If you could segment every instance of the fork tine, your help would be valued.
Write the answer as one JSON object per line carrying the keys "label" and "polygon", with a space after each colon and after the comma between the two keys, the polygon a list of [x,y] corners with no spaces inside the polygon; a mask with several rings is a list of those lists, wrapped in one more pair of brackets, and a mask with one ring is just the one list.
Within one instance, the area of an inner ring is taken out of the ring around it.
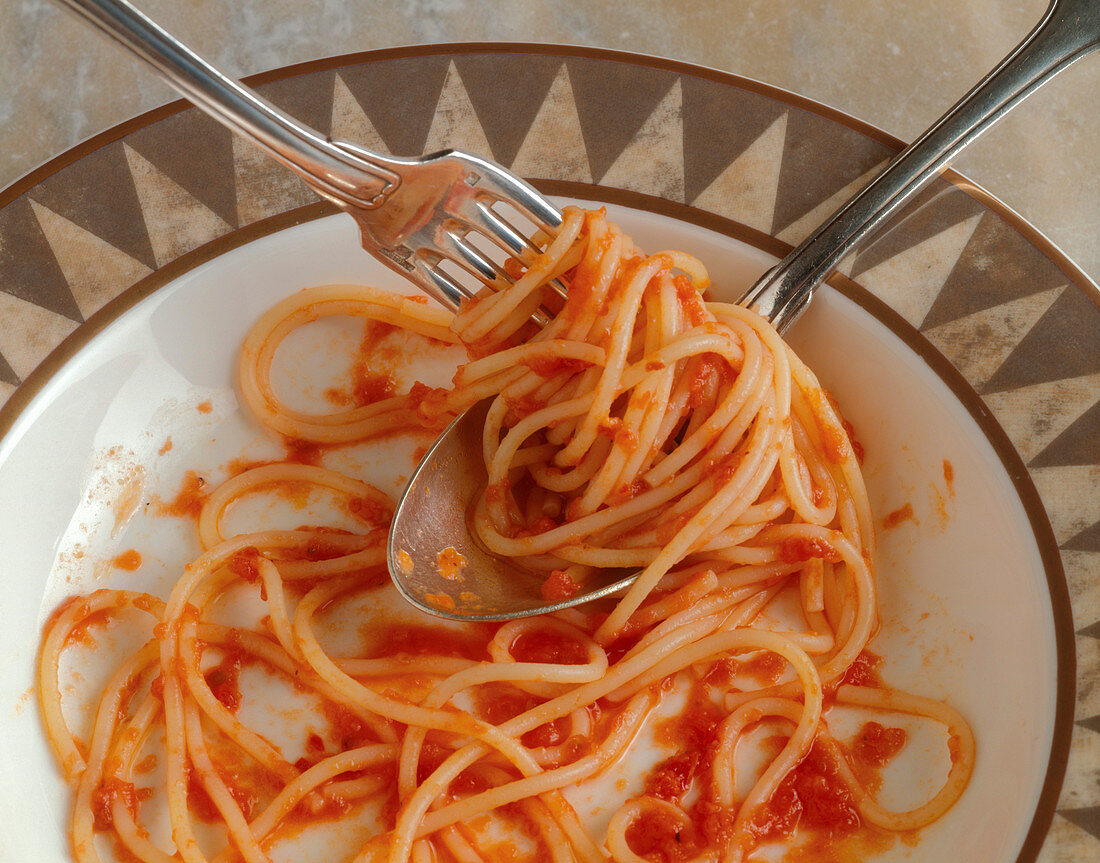
{"label": "fork tine", "polygon": [[[538,247],[500,215],[491,210],[491,206],[479,200],[473,203],[477,213],[489,225],[491,231],[473,224],[470,227],[497,244],[502,250],[522,260],[523,256],[539,252]],[[556,279],[549,283],[549,287],[563,299],[567,298],[567,290],[560,280]]]}
{"label": "fork tine", "polygon": [[468,164],[477,164],[483,181],[479,186],[486,192],[515,208],[536,225],[552,233],[562,224],[562,215],[555,206],[528,183],[500,166],[474,155],[459,151],[452,151],[454,155],[462,159]]}
{"label": "fork tine", "polygon": [[502,242],[502,247],[512,255],[519,257],[526,253],[530,254],[538,251],[537,247],[527,238],[502,217],[492,211],[491,206],[480,200],[473,202],[478,216],[492,228],[486,234],[492,239],[496,239]]}
{"label": "fork tine", "polygon": [[482,280],[495,289],[503,289],[513,282],[512,278],[500,267],[491,260],[486,257],[463,236],[453,231],[446,231],[445,234],[454,250],[463,260]]}
{"label": "fork tine", "polygon": [[439,256],[433,261],[427,258],[418,256],[416,267],[418,275],[417,281],[433,296],[443,304],[456,311],[463,300],[474,297],[474,293],[439,269]]}

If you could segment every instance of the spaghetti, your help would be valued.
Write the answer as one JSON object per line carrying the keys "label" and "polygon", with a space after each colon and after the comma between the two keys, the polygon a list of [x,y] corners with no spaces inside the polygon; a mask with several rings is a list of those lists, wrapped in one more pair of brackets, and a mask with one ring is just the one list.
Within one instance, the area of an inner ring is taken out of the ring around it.
{"label": "spaghetti", "polygon": [[[246,469],[204,497],[197,527],[203,553],[187,565],[167,600],[120,589],[69,599],[48,623],[40,654],[40,697],[49,738],[74,789],[71,844],[79,863],[101,859],[95,835],[109,832],[122,852],[145,862],[269,861],[273,842],[303,819],[323,820],[373,805],[381,824],[352,855],[356,863],[493,860],[503,832],[509,853],[539,861],[744,861],[766,842],[809,830],[903,832],[933,823],[962,795],[974,764],[974,739],[966,722],[950,706],[883,686],[865,649],[877,626],[872,519],[853,440],[816,378],[764,320],[737,306],[704,301],[707,276],[699,262],[677,251],[645,255],[600,211],[567,210],[562,228],[500,293],[484,291],[454,315],[364,286],[307,290],[274,306],[254,327],[242,346],[238,385],[250,410],[269,429],[325,448],[415,429],[432,431],[477,401],[492,397],[483,443],[489,481],[471,519],[487,548],[545,574],[548,593],[569,596],[601,567],[635,567],[639,578],[614,602],[496,626],[472,625],[459,646],[438,634],[416,645],[399,638],[370,656],[339,655],[324,647],[319,618],[334,606],[384,591],[384,539],[393,501],[373,486],[318,464],[276,463]],[[310,414],[284,405],[271,384],[271,363],[283,338],[307,321],[351,314],[469,349],[449,391],[422,386],[333,413]],[[904,743],[904,732],[868,722],[856,746],[830,731],[829,716],[839,706],[858,708],[884,721],[902,714],[941,724],[951,765],[940,789],[911,811],[892,812],[876,800],[871,762],[881,765]],[[92,626],[145,617],[148,640],[116,669],[104,688],[87,741],[69,730],[58,675],[63,652]],[[567,794],[631,755],[647,722],[686,687],[687,703],[665,729],[677,751],[646,771],[594,833]],[[326,489],[357,523],[356,531],[311,526],[226,535],[222,516],[247,495],[286,487]],[[239,675],[254,665],[313,698],[319,713],[301,728],[306,756],[295,761],[246,721]],[[226,625],[214,611],[225,595],[242,589],[259,596],[265,612],[255,625]],[[142,818],[150,792],[165,799],[172,845],[154,843]],[[762,766],[746,767],[739,755],[767,727],[773,752]],[[767,612],[784,597],[797,600],[799,626],[769,625]],[[150,751],[163,761],[163,788],[140,788]],[[223,850],[211,851],[206,826],[218,823]],[[550,314],[541,329],[530,322],[539,308]]]}

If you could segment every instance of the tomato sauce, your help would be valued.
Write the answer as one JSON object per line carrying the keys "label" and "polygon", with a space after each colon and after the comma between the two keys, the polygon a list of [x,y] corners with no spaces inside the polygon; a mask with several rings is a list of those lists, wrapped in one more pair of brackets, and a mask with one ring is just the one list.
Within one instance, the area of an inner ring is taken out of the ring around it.
{"label": "tomato sauce", "polygon": [[160,514],[178,517],[189,517],[197,519],[208,496],[207,483],[204,478],[194,471],[186,471],[180,489],[171,501],[160,503],[159,510]]}
{"label": "tomato sauce", "polygon": [[907,734],[904,729],[895,727],[886,727],[875,721],[868,721],[861,726],[852,744],[852,755],[864,764],[873,767],[883,767],[903,749],[907,741]]}
{"label": "tomato sauce", "polygon": [[681,308],[685,314],[692,326],[697,326],[709,319],[710,315],[707,311],[702,297],[698,290],[694,287],[689,278],[682,274],[675,274],[673,278],[673,282]]}
{"label": "tomato sauce", "polygon": [[891,529],[896,527],[905,521],[910,521],[919,524],[915,516],[913,508],[911,503],[908,502],[902,506],[888,513],[883,522],[885,529]]}
{"label": "tomato sauce", "polygon": [[353,497],[348,499],[347,506],[349,512],[357,518],[374,526],[388,527],[392,512],[388,504],[369,497]]}
{"label": "tomato sauce", "polygon": [[437,554],[437,570],[440,576],[449,580],[461,580],[468,563],[467,559],[452,546],[448,546]]}
{"label": "tomato sauce", "polygon": [[347,750],[377,742],[376,737],[363,720],[347,707],[326,700],[322,705],[322,711],[329,724],[337,747],[341,750]]}
{"label": "tomato sauce", "polygon": [[882,661],[881,657],[867,650],[862,650],[840,679],[840,685],[849,684],[859,686],[875,688],[884,688],[884,684],[879,672]]}
{"label": "tomato sauce", "polygon": [[679,863],[693,859],[706,849],[706,840],[690,821],[684,821],[669,812],[659,809],[647,809],[627,828],[625,836],[630,847],[636,854],[656,863]]}
{"label": "tomato sauce", "polygon": [[580,590],[580,586],[563,570],[553,570],[550,575],[543,583],[541,587],[541,597],[548,602],[558,602],[566,600],[573,596]]}
{"label": "tomato sauce", "polygon": [[[111,609],[102,609],[86,616],[82,615],[83,619],[71,629],[66,638],[65,645],[69,646],[77,644],[87,647],[95,647],[97,643],[92,633],[93,629],[107,625]],[[88,606],[86,602],[84,605],[85,613]]]}
{"label": "tomato sauce", "polygon": [[787,660],[777,653],[766,651],[747,662],[743,662],[740,667],[742,671],[764,685],[774,685],[778,683],[787,667]]}
{"label": "tomato sauce", "polygon": [[559,664],[572,665],[588,663],[588,653],[584,645],[570,637],[549,629],[536,629],[519,634],[510,645],[510,654],[519,662]]}
{"label": "tomato sauce", "polygon": [[838,766],[820,745],[815,743],[795,768],[782,780],[769,801],[758,808],[749,825],[751,832],[760,841],[792,835],[798,827],[832,831],[849,832],[858,829],[862,823],[852,798],[839,776]]}
{"label": "tomato sauce", "polygon": [[677,753],[661,762],[651,771],[645,782],[645,794],[669,801],[680,799],[686,793],[699,766],[702,753],[698,750]]}
{"label": "tomato sauce", "polygon": [[130,549],[122,553],[112,559],[112,565],[116,568],[128,571],[135,571],[141,566],[142,558],[139,552],[133,549]]}
{"label": "tomato sauce", "polygon": [[730,376],[730,369],[723,358],[712,355],[704,355],[695,362],[689,383],[689,394],[687,402],[688,408],[697,408],[727,383]]}
{"label": "tomato sauce", "polygon": [[91,798],[95,830],[109,830],[113,824],[112,808],[116,802],[121,802],[136,820],[138,804],[153,795],[153,788],[136,789],[133,783],[124,781],[116,777],[107,777],[99,785]]}
{"label": "tomato sauce", "polygon": [[548,356],[544,357],[535,357],[520,361],[527,366],[537,375],[544,378],[549,378],[562,373],[577,373],[589,367],[591,363],[581,359],[573,358]]}
{"label": "tomato sauce", "polygon": [[786,563],[799,563],[814,558],[821,558],[830,562],[839,562],[842,558],[837,549],[828,542],[822,539],[814,537],[792,537],[782,541],[780,547],[780,559]]}
{"label": "tomato sauce", "polygon": [[231,640],[230,644],[224,647],[224,656],[218,663],[204,672],[204,679],[215,697],[231,712],[236,713],[240,706],[242,698],[240,687],[240,674],[244,656],[240,647]]}
{"label": "tomato sauce", "polygon": [[242,549],[232,556],[227,563],[227,568],[238,577],[249,583],[256,583],[260,578],[258,562],[261,555],[258,549],[250,546]]}
{"label": "tomato sauce", "polygon": [[361,627],[362,636],[372,645],[378,645],[373,656],[435,655],[464,658],[478,661],[486,659],[487,625],[471,624],[459,628],[414,624],[380,622],[371,620]]}

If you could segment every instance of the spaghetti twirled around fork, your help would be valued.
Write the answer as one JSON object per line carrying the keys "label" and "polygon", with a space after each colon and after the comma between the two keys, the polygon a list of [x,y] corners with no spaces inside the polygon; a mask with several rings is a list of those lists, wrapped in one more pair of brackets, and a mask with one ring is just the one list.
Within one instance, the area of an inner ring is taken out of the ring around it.
{"label": "spaghetti twirled around fork", "polygon": [[[601,567],[636,568],[640,578],[616,601],[485,629],[478,655],[431,652],[330,656],[319,640],[315,619],[326,606],[381,589],[386,523],[393,504],[379,489],[318,464],[272,464],[245,470],[207,496],[197,524],[203,554],[188,564],[167,601],[122,589],[70,599],[50,620],[40,654],[40,695],[49,737],[75,792],[71,840],[78,862],[99,860],[95,833],[109,829],[126,852],[143,861],[207,861],[195,829],[197,799],[224,828],[227,846],[215,859],[261,863],[287,823],[375,803],[388,822],[355,856],[356,863],[493,860],[486,832],[470,827],[486,817],[524,833],[532,859],[554,861],[743,860],[775,833],[776,801],[797,793],[796,776],[811,760],[822,767],[848,826],[898,832],[919,829],[947,811],[965,788],[974,764],[973,734],[955,710],[939,702],[893,690],[865,672],[866,646],[877,628],[873,524],[853,441],[819,382],[765,321],[738,306],[703,301],[708,276],[697,260],[676,251],[646,256],[600,211],[567,210],[562,228],[501,293],[484,292],[454,315],[374,289],[341,285],[304,291],[274,306],[254,327],[241,349],[239,390],[257,420],[282,435],[330,447],[441,424],[475,402],[492,397],[483,443],[489,479],[472,521],[486,547],[545,573],[547,596],[568,596]],[[335,413],[312,415],[284,405],[270,381],[272,359],[286,335],[311,320],[330,315],[359,316],[467,348],[472,359],[459,368],[450,391],[420,386]],[[831,734],[824,715],[832,705],[927,717],[945,727],[951,764],[940,790],[912,812],[890,812],[876,801],[851,746]],[[642,792],[622,799],[604,832],[593,836],[563,793],[625,757],[675,679],[690,685],[709,720],[689,757],[650,770]],[[321,716],[350,717],[355,733],[294,763],[241,718],[240,692],[212,674],[210,658],[260,666],[286,678],[326,707]],[[150,640],[116,670],[103,691],[89,741],[71,733],[61,706],[60,655],[89,624],[144,611]],[[342,499],[363,527],[356,534],[309,527],[225,536],[221,516],[247,494],[287,487],[320,487]],[[138,765],[160,735],[173,848],[157,848],[142,825]],[[217,624],[208,611],[227,590],[254,583],[267,609],[258,628]],[[736,749],[763,722],[775,727],[783,743],[743,791]],[[261,778],[266,793],[246,804],[219,756],[228,747]],[[783,592],[797,595],[803,628],[769,627],[762,614]],[[529,321],[540,306],[553,316],[541,330]],[[565,301],[546,287],[556,279],[568,287]],[[420,680],[419,688],[393,688],[399,678]]]}

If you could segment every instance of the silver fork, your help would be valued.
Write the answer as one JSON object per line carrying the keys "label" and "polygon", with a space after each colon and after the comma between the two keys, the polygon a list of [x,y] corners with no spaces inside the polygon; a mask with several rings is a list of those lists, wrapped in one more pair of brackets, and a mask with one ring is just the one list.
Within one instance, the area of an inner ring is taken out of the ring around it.
{"label": "silver fork", "polygon": [[[363,248],[451,309],[483,283],[499,290],[513,281],[496,260],[507,256],[521,257],[535,250],[529,231],[516,226],[503,205],[513,207],[539,231],[554,233],[563,220],[557,208],[526,182],[484,158],[451,149],[418,159],[384,156],[347,142],[333,141],[286,114],[250,88],[224,74],[124,0],[60,0],[105,33],[154,67],[163,78],[194,104],[296,172],[313,190],[351,215],[361,230]],[[477,234],[503,253],[494,257],[472,240]]]}
{"label": "silver fork", "polygon": [[[499,290],[513,281],[500,264],[472,241],[479,235],[506,256],[522,257],[534,250],[533,233],[555,231],[563,219],[556,207],[526,182],[484,158],[452,149],[418,159],[383,156],[350,143],[332,141],[279,110],[261,96],[215,68],[124,0],[59,0],[148,63],[191,102],[299,174],[319,194],[349,213],[360,227],[364,249],[452,309],[483,284]],[[867,238],[956,154],[1034,90],[1100,43],[1100,0],[1053,0],[1045,15],[1020,45],[874,180],[750,288],[742,301],[784,332],[807,306],[814,290],[853,247]],[[502,204],[513,207],[534,225],[531,236],[502,213]],[[537,311],[534,320],[545,323],[545,315]]]}

